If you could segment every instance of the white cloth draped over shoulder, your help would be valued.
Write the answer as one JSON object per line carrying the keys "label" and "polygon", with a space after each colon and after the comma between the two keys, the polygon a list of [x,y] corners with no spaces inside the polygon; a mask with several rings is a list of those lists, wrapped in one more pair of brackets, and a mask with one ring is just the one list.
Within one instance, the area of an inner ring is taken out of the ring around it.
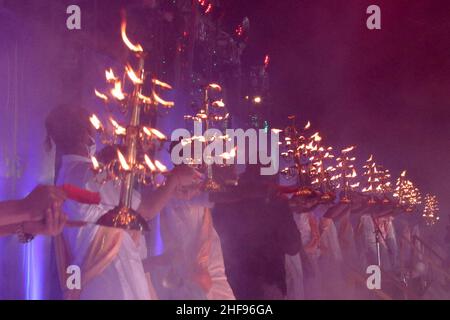
{"label": "white cloth draped over shoulder", "polygon": [[[212,223],[209,209],[214,205],[208,201],[208,194],[204,193],[190,200],[172,199],[161,212],[161,232],[164,245],[164,255],[166,259],[164,264],[152,268],[152,275],[156,290],[161,299],[177,299],[198,300],[202,299],[215,300],[234,300],[235,298],[226,276],[220,239]],[[207,290],[203,285],[204,281],[198,281],[198,274],[204,273],[208,281]]]}
{"label": "white cloth draped over shoulder", "polygon": [[[157,299],[149,279],[144,272],[142,261],[147,252],[144,237],[139,234],[133,238],[129,232],[123,230],[109,229],[122,233],[119,251],[108,265],[98,274],[81,288],[79,299],[90,300],[108,299],[115,300],[136,300]],[[119,204],[120,186],[111,181],[102,184],[96,181],[92,171],[90,159],[75,155],[65,155],[62,160],[62,165],[58,177],[57,185],[70,184],[95,192],[99,192],[101,196],[101,205],[85,205],[70,201],[66,201],[64,209],[70,220],[81,220],[94,222],[107,212]],[[95,225],[89,225],[81,228],[66,228],[62,234],[71,258],[70,263],[81,267],[85,263],[86,256],[99,230],[106,228]],[[136,210],[140,203],[140,194],[134,191],[132,207]]]}

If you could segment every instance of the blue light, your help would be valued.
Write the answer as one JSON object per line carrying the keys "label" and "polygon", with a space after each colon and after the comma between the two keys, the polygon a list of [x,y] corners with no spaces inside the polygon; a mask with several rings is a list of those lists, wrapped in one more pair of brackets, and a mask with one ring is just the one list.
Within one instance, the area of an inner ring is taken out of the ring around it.
{"label": "blue light", "polygon": [[163,254],[164,250],[164,245],[163,240],[161,235],[160,222],[160,215],[158,214],[155,220],[155,227],[156,231],[155,236],[155,255],[157,256]]}

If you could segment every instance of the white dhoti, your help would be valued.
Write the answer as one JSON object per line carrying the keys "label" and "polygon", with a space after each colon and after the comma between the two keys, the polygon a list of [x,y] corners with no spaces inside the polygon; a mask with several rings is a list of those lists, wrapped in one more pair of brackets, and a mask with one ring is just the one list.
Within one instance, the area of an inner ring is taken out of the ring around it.
{"label": "white dhoti", "polygon": [[305,298],[304,289],[304,284],[302,262],[299,253],[293,256],[285,255],[285,261],[286,283],[286,290],[287,288],[286,297],[287,300],[302,300]]}
{"label": "white dhoti", "polygon": [[[66,298],[73,298],[88,299],[137,300],[156,299],[151,283],[143,268],[142,259],[146,253],[145,239],[140,233],[102,227],[95,225],[88,225],[81,228],[66,228],[60,238],[56,238],[57,248],[57,256],[60,272],[64,273],[64,264],[80,266],[81,270],[82,287],[80,291],[75,292],[63,287]],[[65,184],[71,184],[95,192],[99,192],[101,196],[101,205],[84,205],[71,201],[65,201],[64,210],[68,215],[70,220],[79,220],[95,222],[104,214],[119,204],[120,187],[111,182],[99,184],[92,175],[90,159],[75,155],[63,156],[63,162],[58,177],[58,185]],[[140,202],[140,194],[134,191],[132,207],[136,210]]]}
{"label": "white dhoti", "polygon": [[[321,290],[320,291],[321,276],[318,265],[318,261],[320,253],[319,246],[320,237],[318,227],[311,213],[307,212],[308,213],[294,214],[294,220],[301,235],[302,243],[305,253],[305,257],[303,258],[309,261],[302,261],[302,283],[299,278],[300,272],[297,271],[290,274],[297,275],[294,281],[299,286],[294,290],[290,289],[295,292],[303,292],[305,299],[319,299]],[[309,266],[309,271],[304,269],[305,264]],[[293,268],[299,270],[298,265]]]}
{"label": "white dhoti", "polygon": [[208,208],[213,205],[206,200],[206,194],[190,200],[174,199],[168,203],[161,214],[161,232],[164,244],[164,263],[152,267],[155,271],[153,278],[160,299],[195,300],[231,300],[235,298],[226,276],[220,239],[212,223],[211,215]]}

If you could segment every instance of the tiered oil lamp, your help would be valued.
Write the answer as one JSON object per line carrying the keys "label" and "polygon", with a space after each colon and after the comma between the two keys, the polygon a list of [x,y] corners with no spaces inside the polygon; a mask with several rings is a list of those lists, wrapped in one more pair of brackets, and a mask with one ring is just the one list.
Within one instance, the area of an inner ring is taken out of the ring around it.
{"label": "tiered oil lamp", "polygon": [[370,194],[370,197],[367,204],[372,205],[376,203],[375,196],[376,193],[381,190],[381,184],[379,179],[379,175],[377,166],[374,160],[373,159],[373,155],[371,155],[364,166],[363,167],[365,171],[364,171],[363,175],[367,177],[367,185],[361,192]]}
{"label": "tiered oil lamp", "polygon": [[[112,69],[106,70],[106,80],[113,88],[106,94],[95,90],[95,94],[106,103],[116,103],[122,112],[130,117],[127,126],[120,125],[112,116],[108,122],[109,126],[104,126],[97,116],[92,115],[90,121],[100,134],[102,142],[116,148],[117,158],[105,164],[101,164],[94,158],[92,159],[94,171],[105,173],[105,179],[114,179],[121,182],[120,202],[118,206],[100,218],[98,224],[110,227],[138,230],[148,230],[148,226],[145,220],[131,208],[134,183],[154,184],[156,174],[166,173],[167,169],[162,163],[145,153],[167,138],[156,129],[141,124],[141,116],[143,112],[153,111],[160,106],[171,108],[175,103],[164,100],[158,94],[157,89],[171,89],[170,85],[154,78],[148,80],[144,67],[145,53],[141,45],[132,43],[126,33],[126,23],[124,19],[121,26],[122,40],[138,61],[136,70],[128,63],[125,68],[125,74],[122,81],[114,73]],[[131,83],[132,89],[131,93],[125,93],[125,81],[127,77]],[[146,86],[151,88],[149,97],[144,94]]]}
{"label": "tiered oil lamp", "polygon": [[399,177],[396,183],[396,187],[393,194],[394,198],[397,198],[399,207],[403,207],[406,212],[410,213],[414,211],[415,207],[421,203],[421,196],[419,191],[410,180],[406,179],[406,171],[403,171]]}
{"label": "tiered oil lamp", "polygon": [[[222,89],[220,85],[212,83],[205,87],[204,91],[203,104],[202,108],[194,115],[185,115],[185,120],[192,120],[204,124],[205,132],[209,129],[217,126],[228,120],[229,114],[226,109],[225,104],[222,100],[218,100],[212,99],[212,92],[215,91],[220,93]],[[207,160],[206,167],[207,179],[205,185],[205,189],[208,191],[219,191],[222,187],[213,179],[213,170],[212,165]],[[194,137],[190,139],[185,139],[182,143],[187,144],[192,143],[195,139],[199,139],[202,143],[206,144],[210,143],[216,139],[226,140],[229,138],[225,135],[217,136],[218,135],[210,137]],[[235,156],[235,149],[230,152],[219,156],[227,160]]]}
{"label": "tiered oil lamp", "polygon": [[434,195],[427,194],[424,199],[424,207],[423,216],[428,226],[431,226],[435,224],[439,221],[439,217],[438,215],[439,209],[437,197]]}
{"label": "tiered oil lamp", "polygon": [[[288,180],[296,178],[297,179],[296,184],[298,186],[298,190],[296,191],[295,196],[304,197],[312,196],[313,192],[311,185],[310,171],[313,158],[312,154],[316,149],[317,147],[312,139],[307,139],[305,135],[306,131],[310,128],[311,125],[309,121],[302,129],[298,129],[296,123],[296,116],[288,116],[291,124],[284,129],[284,140],[280,143],[284,149],[281,155],[290,165],[287,167],[281,170],[281,174]],[[309,144],[307,140],[311,140]]]}
{"label": "tiered oil lamp", "polygon": [[342,194],[340,200],[341,203],[350,203],[351,201],[349,194],[353,190],[359,187],[360,183],[354,181],[357,177],[357,173],[353,162],[357,159],[348,155],[355,149],[354,145],[349,147],[341,150],[341,155],[336,159],[337,163],[337,169],[339,173],[336,175],[336,179],[339,179],[340,182],[335,187],[342,190]]}
{"label": "tiered oil lamp", "polygon": [[321,201],[330,201],[333,197],[333,191],[334,187],[333,182],[337,180],[337,175],[334,175],[336,169],[331,165],[326,165],[326,162],[335,157],[332,153],[333,147],[325,147],[321,145],[322,138],[320,137],[319,133],[315,133],[310,139],[315,142],[315,150],[313,153],[312,164],[310,172],[312,179],[312,185],[321,192]]}
{"label": "tiered oil lamp", "polygon": [[383,205],[384,204],[388,204],[391,202],[388,197],[388,195],[392,194],[393,190],[392,185],[390,180],[391,176],[389,170],[384,168],[383,166],[378,166],[377,171],[378,169],[378,176],[380,184],[377,191],[378,191],[381,196]]}

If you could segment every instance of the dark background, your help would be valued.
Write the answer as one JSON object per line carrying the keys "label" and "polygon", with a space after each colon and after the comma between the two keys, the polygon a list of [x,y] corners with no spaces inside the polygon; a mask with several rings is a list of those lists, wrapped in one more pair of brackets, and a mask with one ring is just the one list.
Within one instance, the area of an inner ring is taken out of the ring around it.
{"label": "dark background", "polygon": [[[267,52],[271,56],[270,75],[272,93],[282,114],[296,113],[305,123],[309,119],[324,135],[326,140],[335,146],[357,145],[359,159],[367,159],[372,152],[379,163],[390,169],[395,177],[404,169],[408,170],[408,175],[419,187],[423,194],[430,192],[438,195],[441,205],[441,216],[447,217],[450,207],[450,18],[450,2],[438,0],[390,1],[363,1],[359,0],[317,1],[288,0],[278,1],[248,1],[230,0],[229,5],[229,20],[236,24],[245,16],[250,17],[251,29],[249,44],[244,54],[244,60],[262,59]],[[370,30],[366,29],[367,7],[376,3],[381,9],[381,30]]]}

